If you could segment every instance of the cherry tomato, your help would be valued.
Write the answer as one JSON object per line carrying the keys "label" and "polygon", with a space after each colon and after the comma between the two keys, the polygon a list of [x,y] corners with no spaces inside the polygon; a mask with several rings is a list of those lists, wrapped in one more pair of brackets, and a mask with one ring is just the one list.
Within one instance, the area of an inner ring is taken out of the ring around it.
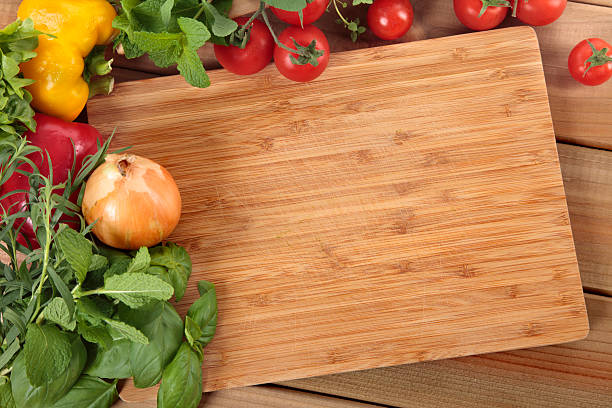
{"label": "cherry tomato", "polygon": [[371,31],[378,37],[384,40],[393,40],[402,37],[410,28],[413,22],[414,14],[412,6],[409,0],[375,0],[373,4],[369,6],[367,16],[368,25]]}
{"label": "cherry tomato", "polygon": [[[325,11],[330,0],[313,0],[302,10],[303,16],[303,25],[311,24],[320,18]],[[271,6],[270,9],[280,20],[292,25],[301,26],[298,12],[293,12],[280,9]]]}
{"label": "cherry tomato", "polygon": [[[593,86],[602,84],[612,77],[612,46],[605,41],[599,38],[591,38],[578,43],[572,50],[568,59],[568,67],[570,72],[574,79],[583,84]],[[589,44],[589,41],[595,49],[594,51]]]}
{"label": "cherry tomato", "polygon": [[314,26],[308,25],[303,28],[295,26],[290,26],[283,31],[278,38],[280,42],[293,49],[297,48],[292,39],[295,39],[300,46],[307,47],[314,39],[316,42],[316,50],[323,51],[323,54],[317,58],[318,65],[314,66],[309,63],[302,65],[295,64],[291,61],[290,56],[299,57],[296,53],[292,53],[277,45],[274,51],[274,61],[279,72],[287,78],[299,82],[308,82],[318,77],[324,71],[327,66],[329,61],[330,51],[329,45],[325,34]]}
{"label": "cherry tomato", "polygon": [[[264,23],[258,20],[253,20],[250,26],[249,39],[244,49],[231,45],[227,46],[215,44],[214,49],[215,55],[220,64],[226,69],[231,72],[240,75],[250,75],[260,71],[269,63],[272,58],[274,50],[274,41],[268,29]],[[248,21],[249,17],[239,17],[234,19],[240,27]]]}
{"label": "cherry tomato", "polygon": [[528,0],[526,3],[525,0],[516,0],[518,1],[516,17],[523,22],[529,25],[536,26],[540,26],[549,24],[557,20],[563,13],[567,4],[567,0]]}
{"label": "cherry tomato", "polygon": [[[463,25],[473,30],[488,30],[497,27],[505,18],[510,7],[499,6],[500,0],[454,0],[454,10],[457,17]],[[483,8],[485,8],[484,14],[480,15]]]}

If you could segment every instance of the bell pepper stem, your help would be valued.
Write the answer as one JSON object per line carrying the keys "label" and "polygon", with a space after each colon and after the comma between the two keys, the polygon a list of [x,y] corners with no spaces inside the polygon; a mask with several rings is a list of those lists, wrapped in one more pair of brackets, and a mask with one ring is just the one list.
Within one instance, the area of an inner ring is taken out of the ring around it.
{"label": "bell pepper stem", "polygon": [[108,95],[112,92],[114,85],[114,78],[111,76],[105,76],[94,80],[89,83],[89,98],[98,95]]}

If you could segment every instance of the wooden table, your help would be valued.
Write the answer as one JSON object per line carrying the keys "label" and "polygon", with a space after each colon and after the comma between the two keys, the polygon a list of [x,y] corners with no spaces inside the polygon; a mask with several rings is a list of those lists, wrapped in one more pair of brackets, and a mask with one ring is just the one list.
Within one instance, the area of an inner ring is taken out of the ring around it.
{"label": "wooden table", "polygon": [[[570,215],[589,315],[591,331],[585,340],[567,344],[355,372],[215,392],[207,395],[202,406],[209,408],[309,408],[313,407],[350,408],[387,406],[403,407],[611,407],[612,401],[612,82],[593,88],[583,86],[572,80],[567,70],[567,56],[574,44],[585,38],[600,37],[612,42],[612,0],[571,0],[563,16],[550,26],[536,28],[540,43]],[[454,17],[451,0],[413,0],[415,23],[402,42],[459,34],[469,31]],[[328,14],[317,23],[327,34],[333,51],[381,45],[380,41],[367,33],[354,45],[341,27],[335,24],[333,15]],[[127,61],[116,55],[114,73],[119,82],[175,73],[172,69],[160,70],[145,59]],[[3,0],[0,6],[0,25],[5,25],[16,17],[17,0]],[[218,67],[210,48],[204,48],[200,53],[207,69]],[[155,407],[155,400],[139,403],[117,402],[116,407],[136,408]],[[257,2],[253,0],[234,0],[240,10],[248,10]],[[365,7],[349,8],[347,14],[365,19]],[[505,26],[516,23],[506,20]]]}

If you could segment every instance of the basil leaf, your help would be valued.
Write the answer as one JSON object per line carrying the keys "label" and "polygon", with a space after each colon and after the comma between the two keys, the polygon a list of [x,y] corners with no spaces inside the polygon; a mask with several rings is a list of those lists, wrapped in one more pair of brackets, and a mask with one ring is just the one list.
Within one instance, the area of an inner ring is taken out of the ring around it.
{"label": "basil leaf", "polygon": [[50,382],[64,371],[70,362],[72,350],[68,336],[56,327],[51,325],[45,325],[29,324],[27,330],[25,340],[24,351],[26,368],[29,381],[32,385],[39,386]]}
{"label": "basil leaf", "polygon": [[71,331],[75,329],[76,325],[76,321],[69,311],[68,307],[63,299],[59,297],[55,297],[48,304],[43,311],[44,318],[49,321],[59,325],[65,329]]}
{"label": "basil leaf", "polygon": [[115,275],[111,276],[105,280],[105,287],[98,293],[104,294],[112,298],[116,299],[133,308],[139,308],[149,303],[154,300],[167,300],[173,295],[173,288],[169,284],[154,276],[142,273],[127,273],[120,275]]}
{"label": "basil leaf", "polygon": [[115,380],[111,383],[107,383],[99,378],[86,375],[82,375],[76,383],[64,397],[51,406],[51,408],[110,408],[118,397],[116,386],[117,380]]}
{"label": "basil leaf", "polygon": [[136,343],[131,344],[129,356],[131,373],[134,378],[135,387],[144,388],[149,387],[158,383],[161,377],[163,369],[173,357],[181,343],[183,335],[183,321],[172,306],[167,302],[159,302],[139,309],[129,309],[125,307],[120,307],[115,317],[137,328],[149,338],[149,344],[145,345]]}
{"label": "basil leaf", "polygon": [[198,340],[198,341],[203,347],[209,343],[215,334],[218,314],[215,288],[212,283],[205,281],[200,281],[198,284],[198,289],[200,294],[200,298],[194,302],[188,311],[187,315],[198,325],[202,332],[202,334]]}
{"label": "basil leaf", "polygon": [[85,371],[86,374],[103,378],[128,378],[132,376],[130,370],[129,357],[130,349],[132,342],[124,338],[121,338],[111,329],[113,340],[111,347],[105,350],[98,347],[94,358]]}
{"label": "basil leaf", "polygon": [[164,246],[158,246],[150,249],[151,259],[151,266],[147,272],[157,276],[173,286],[176,300],[179,301],[183,296],[187,287],[187,283],[192,271],[192,263],[189,255],[184,248],[170,242]]}
{"label": "basil leaf", "polygon": [[32,385],[29,381],[26,373],[25,358],[25,353],[20,353],[14,362],[10,378],[13,397],[17,407],[32,408],[48,408],[50,404],[54,403],[67,393],[79,377],[87,358],[87,352],[78,335],[71,335],[71,351],[72,357],[65,371],[50,382],[37,387]]}
{"label": "basil leaf", "polygon": [[185,336],[188,342],[191,346],[195,348],[197,347],[201,347],[197,342],[202,335],[202,331],[198,324],[192,320],[189,316],[186,316],[185,321]]}
{"label": "basil leaf", "polygon": [[80,284],[82,284],[88,272],[92,259],[92,242],[79,233],[67,227],[61,230],[56,237],[56,242],[73,270]]}
{"label": "basil leaf", "polygon": [[178,351],[173,359],[163,372],[162,382],[157,397],[157,408],[173,408],[177,407],[186,408],[197,408],[202,398],[202,372],[201,361],[195,351],[186,343],[182,343]]}

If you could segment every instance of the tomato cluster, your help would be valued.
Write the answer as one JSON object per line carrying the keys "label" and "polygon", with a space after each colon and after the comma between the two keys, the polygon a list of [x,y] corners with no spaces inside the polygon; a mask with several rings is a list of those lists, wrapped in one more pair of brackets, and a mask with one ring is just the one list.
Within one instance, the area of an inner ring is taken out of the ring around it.
{"label": "tomato cluster", "polygon": [[562,14],[567,4],[567,0],[518,0],[515,5],[515,0],[453,0],[455,13],[458,19],[467,27],[474,30],[486,30],[494,28],[501,24],[511,10],[516,17],[521,21],[529,25],[536,26],[547,25],[557,20]]}
{"label": "tomato cluster", "polygon": [[238,45],[214,45],[215,57],[223,67],[229,71],[241,75],[249,75],[261,71],[268,63],[273,58],[278,71],[287,78],[299,82],[306,82],[317,78],[327,67],[329,60],[330,49],[325,33],[310,24],[320,18],[327,6],[329,0],[313,0],[302,11],[302,21],[300,22],[299,13],[282,10],[274,7],[270,7],[271,11],[280,19],[285,22],[291,24],[279,35],[277,44],[266,24],[259,20],[242,17],[233,19],[242,27],[248,24],[244,31],[247,38],[246,44],[242,47]]}

